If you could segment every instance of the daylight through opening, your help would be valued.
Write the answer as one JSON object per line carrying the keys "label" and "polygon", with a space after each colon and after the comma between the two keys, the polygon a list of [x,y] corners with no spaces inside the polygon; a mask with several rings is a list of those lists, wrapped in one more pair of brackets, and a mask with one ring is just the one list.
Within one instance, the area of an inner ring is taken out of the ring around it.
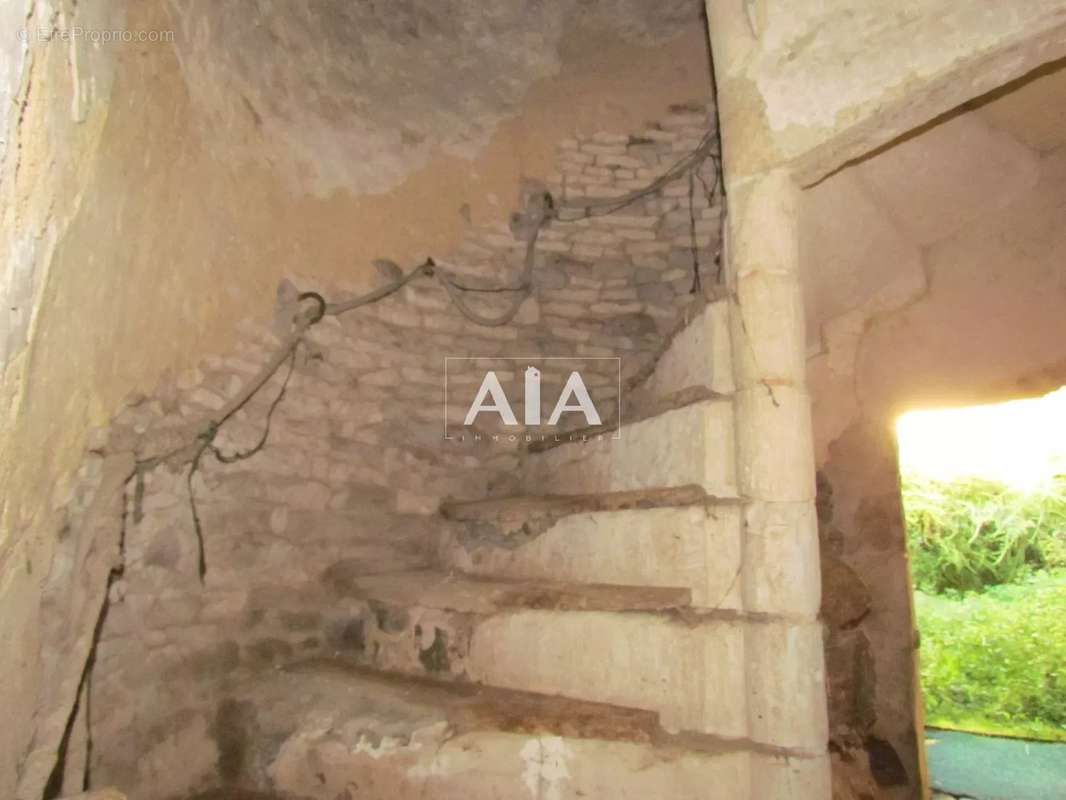
{"label": "daylight through opening", "polygon": [[[1066,387],[1042,397],[968,408],[919,411],[904,414],[897,422],[902,490],[920,650],[920,676],[925,712],[927,754],[932,785],[956,796],[999,797],[994,781],[1016,782],[1000,768],[1006,762],[1028,770],[1031,795],[1016,786],[1011,797],[1050,797],[1050,786],[1062,786],[1065,744],[1035,745],[1032,741],[1066,743],[1066,687],[1061,668],[1066,659],[1066,424]],[[984,775],[981,764],[997,764],[998,775]],[[1045,754],[1050,767],[1045,775],[1041,769]]]}

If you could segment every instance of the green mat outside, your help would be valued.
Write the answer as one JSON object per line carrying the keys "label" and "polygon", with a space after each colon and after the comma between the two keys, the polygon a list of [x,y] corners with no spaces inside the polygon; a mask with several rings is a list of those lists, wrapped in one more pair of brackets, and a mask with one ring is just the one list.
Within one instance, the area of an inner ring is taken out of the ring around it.
{"label": "green mat outside", "polygon": [[930,779],[934,789],[950,794],[984,800],[1066,800],[1066,743],[1048,743],[986,736],[926,728],[926,748]]}

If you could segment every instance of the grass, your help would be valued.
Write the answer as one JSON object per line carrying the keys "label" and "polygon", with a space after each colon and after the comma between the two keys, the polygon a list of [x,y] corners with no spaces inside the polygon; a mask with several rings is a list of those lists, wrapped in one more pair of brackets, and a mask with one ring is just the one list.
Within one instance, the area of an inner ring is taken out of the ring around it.
{"label": "grass", "polygon": [[927,722],[931,726],[1066,742],[1066,570],[1057,573],[1036,575],[1019,584],[998,587],[976,595],[940,596],[916,592],[916,608],[921,639],[921,674]]}
{"label": "grass", "polygon": [[1066,742],[1066,479],[1038,491],[1023,493],[987,480],[975,479],[947,483],[906,476],[902,485],[921,646],[921,675],[927,722],[931,726]]}

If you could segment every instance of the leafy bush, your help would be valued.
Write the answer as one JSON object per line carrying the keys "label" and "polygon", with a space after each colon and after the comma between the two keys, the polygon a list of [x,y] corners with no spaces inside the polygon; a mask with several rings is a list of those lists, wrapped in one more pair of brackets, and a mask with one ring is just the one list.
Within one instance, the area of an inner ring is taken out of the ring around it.
{"label": "leafy bush", "polygon": [[921,639],[921,675],[927,721],[930,725],[1028,736],[1034,738],[1066,740],[1066,598],[1066,570],[1056,574],[1039,574],[1018,585],[993,587],[985,592],[958,597],[939,597],[916,592],[916,609]]}
{"label": "leafy bush", "polygon": [[966,592],[1019,581],[1038,570],[1066,567],[1066,477],[1060,477],[1052,485],[1036,491],[1022,492],[995,481],[973,478],[944,482],[906,474],[903,478],[903,497],[913,580],[918,590],[938,594],[951,590]]}

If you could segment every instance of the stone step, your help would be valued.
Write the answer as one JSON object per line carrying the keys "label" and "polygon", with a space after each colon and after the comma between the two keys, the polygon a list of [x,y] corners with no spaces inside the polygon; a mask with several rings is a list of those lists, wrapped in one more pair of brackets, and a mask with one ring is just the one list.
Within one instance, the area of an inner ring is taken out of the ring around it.
{"label": "stone step", "polygon": [[552,515],[557,517],[580,512],[608,511],[693,505],[716,500],[698,486],[684,486],[669,489],[624,491],[589,495],[564,494],[552,495],[520,495],[469,501],[447,500],[440,505],[440,512],[446,519],[467,522],[521,522],[532,516]]}
{"label": "stone step", "polygon": [[684,608],[691,604],[691,591],[682,587],[653,587],[512,580],[491,580],[427,570],[374,575],[355,578],[348,589],[351,596],[368,598],[394,607],[419,608],[486,616],[508,610],[541,609],[595,611],[660,611]]}
{"label": "stone step", "polygon": [[625,424],[615,432],[574,439],[547,450],[528,454],[522,476],[523,488],[528,491],[550,494],[591,494],[694,486],[715,497],[737,498],[733,405],[729,399],[713,398],[700,400],[644,420]]}
{"label": "stone step", "polygon": [[[634,413],[625,415],[624,423],[631,424],[661,415],[666,412],[704,401],[724,398],[706,386],[691,386],[641,405]],[[617,418],[611,418],[598,425],[571,429],[552,436],[535,439],[525,446],[528,453],[544,452],[567,443],[586,440],[600,435],[618,432],[620,426]]]}
{"label": "stone step", "polygon": [[[682,312],[682,318],[654,357],[638,372],[627,379],[621,389],[620,409],[623,423],[630,424],[700,400],[730,397],[735,390],[728,325],[728,300],[719,300],[709,303],[701,299]],[[617,408],[598,426],[564,430],[558,435],[532,441],[527,447],[531,453],[550,449],[572,439],[617,431],[619,426],[618,413]]]}
{"label": "stone step", "polygon": [[[703,611],[689,607],[690,588],[593,585],[540,581],[487,580],[419,571],[331,580],[327,575],[318,588],[329,595],[303,598],[306,606],[326,610],[318,622],[326,647],[362,665],[390,672],[535,692],[655,711],[666,729],[753,740],[766,745],[811,749],[824,745],[824,724],[819,728],[819,714],[800,701],[811,694],[798,688],[822,677],[786,673],[795,660],[789,653],[822,648],[820,625],[720,609]],[[757,692],[745,679],[752,670],[760,671]]]}
{"label": "stone step", "polygon": [[790,800],[827,797],[825,757],[808,758],[740,742],[668,735],[651,712],[525,692],[392,676],[328,661],[298,663],[240,688],[225,702],[249,710],[242,729],[227,732],[241,744],[243,770],[215,791],[220,798],[246,791],[323,800],[348,797],[364,800],[480,800],[531,797],[571,800],[579,798],[630,798]]}
{"label": "stone step", "polygon": [[729,308],[727,299],[721,299],[713,302],[697,304],[685,311],[683,319],[646,372],[635,376],[627,392],[629,401],[639,408],[646,402],[665,397],[692,386],[704,386],[720,395],[730,395],[735,391],[729,329]]}
{"label": "stone step", "polygon": [[467,575],[513,579],[689,588],[694,607],[740,609],[740,527],[742,508],[738,502],[717,500],[694,486],[671,490],[620,493],[580,497],[519,497],[470,503],[446,504],[441,511],[457,523],[443,536],[440,554],[443,563]]}

